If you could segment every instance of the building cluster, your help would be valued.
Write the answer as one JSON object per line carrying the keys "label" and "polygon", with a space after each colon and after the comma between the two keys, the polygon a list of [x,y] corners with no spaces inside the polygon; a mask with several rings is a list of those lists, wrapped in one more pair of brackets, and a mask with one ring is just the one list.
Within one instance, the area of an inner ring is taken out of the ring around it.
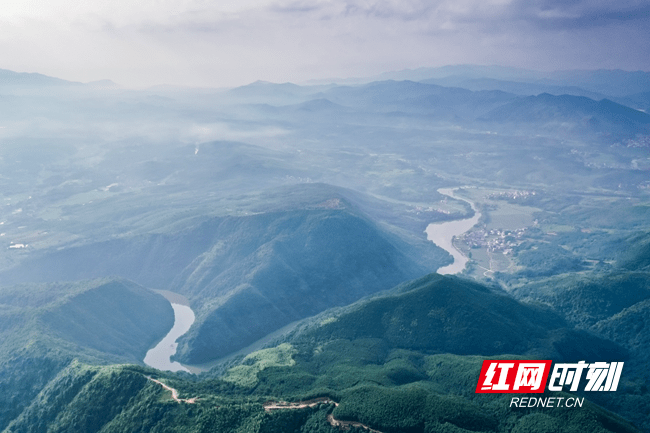
{"label": "building cluster", "polygon": [[437,208],[430,206],[426,207],[417,205],[411,209],[407,209],[406,212],[412,213],[416,213],[418,215],[421,213],[427,212],[431,213],[434,212],[444,214],[450,214],[452,213],[448,210]]}
{"label": "building cluster", "polygon": [[510,199],[514,200],[521,199],[525,199],[537,195],[537,191],[519,190],[512,191],[497,192],[489,194],[486,198],[491,199]]}
{"label": "building cluster", "polygon": [[526,231],[526,227],[514,230],[491,229],[483,228],[467,232],[460,239],[472,249],[484,248],[489,252],[500,252],[506,255],[512,253],[514,247],[522,243],[522,239]]}

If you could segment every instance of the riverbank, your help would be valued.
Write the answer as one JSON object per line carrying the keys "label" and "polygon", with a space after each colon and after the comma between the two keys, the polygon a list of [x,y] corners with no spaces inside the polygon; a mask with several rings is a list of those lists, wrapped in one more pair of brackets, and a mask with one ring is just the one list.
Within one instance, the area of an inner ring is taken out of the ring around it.
{"label": "riverbank", "polygon": [[156,292],[162,295],[170,302],[174,312],[174,325],[165,337],[153,348],[148,351],[143,361],[147,365],[159,370],[176,372],[179,371],[191,372],[190,369],[175,361],[172,362],[170,358],[175,354],[178,346],[177,340],[189,330],[195,320],[195,314],[189,305],[189,301],[182,295],[172,292],[160,290]]}
{"label": "riverbank", "polygon": [[453,263],[438,269],[437,273],[444,275],[461,273],[464,270],[469,259],[453,245],[453,238],[468,231],[477,224],[481,217],[480,213],[474,202],[456,195],[453,193],[460,188],[440,188],[438,192],[449,197],[469,203],[474,212],[474,216],[470,218],[440,223],[432,223],[428,225],[425,231],[427,235],[427,239],[433,242],[438,246],[446,251],[453,257]]}

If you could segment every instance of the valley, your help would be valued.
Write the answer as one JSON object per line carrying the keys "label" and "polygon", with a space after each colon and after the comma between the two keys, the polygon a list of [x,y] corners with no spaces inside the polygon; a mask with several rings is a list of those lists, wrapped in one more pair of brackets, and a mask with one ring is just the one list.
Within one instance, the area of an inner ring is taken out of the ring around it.
{"label": "valley", "polygon": [[[457,68],[418,79],[409,75],[365,82],[309,85],[258,83],[232,89],[98,89],[79,85],[50,88],[36,101],[24,96],[25,87],[0,86],[5,125],[0,132],[0,414],[1,432],[334,432],[343,429],[383,432],[650,432],[648,377],[650,274],[649,118],[637,93],[650,91],[648,76],[606,87],[597,73],[527,81],[525,70],[517,82],[495,75],[475,77],[492,70]],[[507,394],[475,394],[483,359],[550,359],[556,362],[625,362],[616,393],[558,392],[549,395],[586,398],[582,408],[510,408]],[[23,101],[19,113],[12,109],[15,100]]]}
{"label": "valley", "polygon": [[[188,299],[173,292],[161,291],[160,293],[169,300],[174,311],[174,325],[166,336],[153,348],[148,351],[144,361],[146,365],[163,371],[183,371],[196,373],[206,371],[205,367],[193,366],[185,366],[175,361],[171,363],[170,358],[175,355],[177,346],[176,340],[188,332],[194,321],[194,313],[189,306]],[[468,260],[462,253],[453,246],[452,239],[457,236],[462,235],[477,223],[482,216],[475,207],[473,203],[465,199],[460,199],[470,204],[475,214],[472,218],[463,220],[428,225],[426,231],[428,240],[433,242],[453,256],[454,262],[450,265],[440,268],[437,272],[442,275],[461,273],[465,267]],[[457,198],[454,194],[452,189],[441,189],[437,192],[452,198]],[[262,339],[251,344],[258,347],[268,340],[268,334]],[[216,359],[208,362],[207,365],[213,365],[220,360]],[[341,203],[337,200],[335,207],[339,207]]]}

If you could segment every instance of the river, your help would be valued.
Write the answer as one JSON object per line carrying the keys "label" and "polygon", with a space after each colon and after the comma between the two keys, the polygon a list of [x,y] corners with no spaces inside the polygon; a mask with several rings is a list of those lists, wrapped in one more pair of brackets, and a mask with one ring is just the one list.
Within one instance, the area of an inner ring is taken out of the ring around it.
{"label": "river", "polygon": [[440,188],[438,192],[449,197],[468,202],[476,214],[471,218],[440,223],[432,223],[428,225],[425,231],[427,235],[427,239],[433,242],[453,256],[453,263],[438,269],[436,273],[443,274],[455,274],[463,271],[469,259],[460,252],[453,244],[453,237],[466,232],[479,222],[481,215],[473,202],[464,198],[454,195],[454,191],[459,188]]}
{"label": "river", "polygon": [[[170,358],[177,352],[177,340],[188,331],[195,320],[195,316],[186,298],[176,293],[161,290],[157,292],[166,297],[170,302],[174,312],[174,325],[167,335],[153,348],[148,351],[144,359],[144,363],[149,366],[161,370],[194,372],[176,361],[172,362]],[[453,237],[464,233],[477,224],[481,216],[474,203],[466,199],[454,195],[454,188],[441,188],[437,192],[455,199],[462,200],[470,204],[475,213],[472,218],[439,223],[430,223],[425,230],[428,239],[451,254],[454,259],[453,263],[437,270],[438,274],[454,274],[462,272],[468,260],[452,243]]]}
{"label": "river", "polygon": [[164,291],[156,291],[166,297],[170,302],[174,312],[174,325],[165,337],[153,348],[148,351],[144,359],[145,364],[156,369],[175,372],[180,371],[191,372],[188,368],[176,361],[172,362],[170,358],[175,354],[178,346],[177,340],[188,331],[195,320],[195,315],[190,307],[187,299],[181,295],[172,292]]}

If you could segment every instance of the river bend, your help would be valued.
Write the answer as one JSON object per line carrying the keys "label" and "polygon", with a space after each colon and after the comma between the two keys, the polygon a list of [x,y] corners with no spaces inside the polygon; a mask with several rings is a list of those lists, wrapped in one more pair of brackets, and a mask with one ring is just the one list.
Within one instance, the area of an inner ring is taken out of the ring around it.
{"label": "river bend", "polygon": [[427,235],[427,239],[433,242],[453,256],[453,263],[438,269],[436,273],[443,274],[456,274],[463,271],[469,259],[458,250],[453,244],[453,238],[468,231],[477,224],[481,216],[481,214],[473,202],[464,198],[455,195],[453,192],[459,188],[440,188],[438,192],[449,197],[468,202],[474,211],[474,216],[470,218],[439,223],[432,223],[428,225],[425,231]]}
{"label": "river bend", "polygon": [[170,358],[175,354],[178,346],[177,340],[183,335],[188,332],[195,319],[195,315],[186,299],[180,295],[171,292],[157,291],[169,300],[174,312],[174,324],[172,328],[164,338],[153,348],[148,351],[144,359],[145,364],[156,369],[175,372],[180,371],[191,372],[188,368],[176,361],[172,362]]}

